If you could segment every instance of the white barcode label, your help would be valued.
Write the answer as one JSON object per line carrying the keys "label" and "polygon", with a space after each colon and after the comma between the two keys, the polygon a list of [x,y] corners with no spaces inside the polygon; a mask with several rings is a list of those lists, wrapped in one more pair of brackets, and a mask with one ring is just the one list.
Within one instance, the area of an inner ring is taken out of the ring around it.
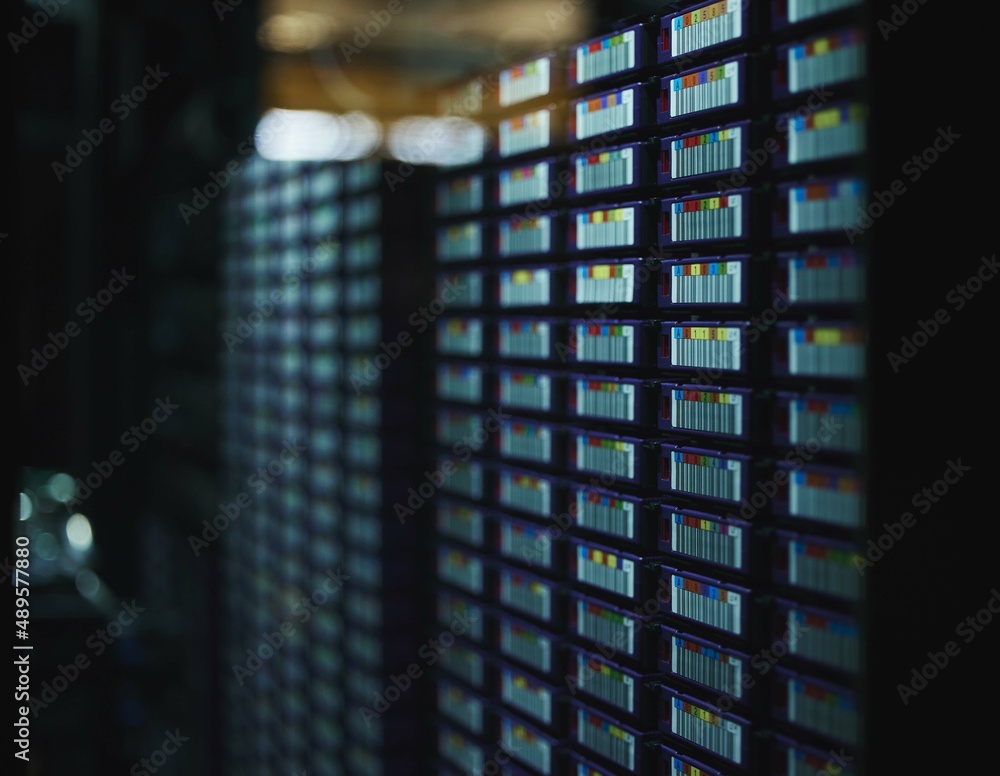
{"label": "white barcode label", "polygon": [[634,68],[636,64],[636,30],[629,30],[576,48],[576,83],[581,84]]}
{"label": "white barcode label", "polygon": [[635,650],[636,624],[635,620],[594,603],[579,599],[576,603],[576,635],[603,645],[609,645],[633,655]]}
{"label": "white barcode label", "polygon": [[550,348],[550,327],[548,322],[518,322],[502,321],[499,325],[499,350],[501,357],[521,357],[541,359],[549,358]]}
{"label": "white barcode label", "polygon": [[788,296],[791,301],[797,303],[820,302],[836,303],[861,302],[864,295],[864,273],[860,264],[854,260],[832,257],[803,257],[791,259],[788,265]]}
{"label": "white barcode label", "polygon": [[581,416],[626,421],[634,421],[636,416],[636,386],[632,384],[584,379],[576,379],[576,415]]}
{"label": "white barcode label", "polygon": [[741,527],[672,512],[671,523],[671,546],[675,552],[698,558],[735,569],[741,569],[743,564],[744,531]]}
{"label": "white barcode label", "polygon": [[742,34],[742,7],[744,0],[721,0],[686,12],[673,18],[670,23],[670,53],[675,57],[737,38]]}
{"label": "white barcode label", "polygon": [[538,683],[523,674],[509,670],[503,670],[501,681],[501,699],[516,709],[523,712],[547,725],[552,722],[552,697],[550,691]]}
{"label": "white barcode label", "polygon": [[459,178],[449,182],[440,184],[437,189],[437,214],[442,216],[476,212],[483,208],[483,180],[481,175],[475,175],[467,177]]}
{"label": "white barcode label", "polygon": [[580,434],[576,438],[576,469],[582,471],[591,471],[611,474],[618,477],[629,479],[635,479],[636,449],[635,443]]}
{"label": "white barcode label", "polygon": [[853,6],[860,5],[863,0],[788,0],[787,13],[788,21],[794,23]]}
{"label": "white barcode label", "polygon": [[834,596],[855,600],[859,598],[861,590],[861,578],[852,562],[854,557],[851,552],[801,540],[790,540],[788,547],[788,578],[791,585],[821,592]]}
{"label": "white barcode label", "polygon": [[552,463],[552,435],[550,427],[521,422],[509,422],[500,429],[500,455],[504,458],[513,458],[545,463]]}
{"label": "white barcode label", "polygon": [[789,513],[795,516],[811,518],[833,524],[851,528],[860,527],[864,514],[864,500],[859,481],[853,476],[810,471],[792,472],[789,487]]}
{"label": "white barcode label", "polygon": [[793,375],[816,375],[836,377],[859,377],[864,374],[865,362],[865,349],[860,330],[841,328],[793,328],[788,329],[788,370]]}
{"label": "white barcode label", "polygon": [[438,747],[442,756],[467,773],[481,773],[484,767],[485,757],[482,749],[471,744],[458,734],[450,732],[442,728],[438,734]]}
{"label": "white barcode label", "polygon": [[801,635],[789,641],[789,650],[791,654],[851,673],[857,672],[860,667],[860,642],[857,628],[849,623],[831,620],[821,615],[789,608],[787,619],[787,626],[790,633]]}
{"label": "white barcode label", "polygon": [[[437,702],[438,708],[444,716],[468,729],[475,734],[481,734],[483,719],[483,702],[455,685],[443,682],[438,685],[437,692]],[[354,676],[353,671],[347,676]]]}
{"label": "white barcode label", "polygon": [[548,517],[551,512],[551,486],[549,481],[524,474],[515,474],[508,472],[503,472],[500,477],[499,495],[498,499],[501,505],[513,507],[532,514]]}
{"label": "white barcode label", "polygon": [[743,434],[743,396],[735,393],[682,389],[671,389],[670,394],[670,415],[672,427],[737,436]]}
{"label": "white barcode label", "polygon": [[790,92],[796,93],[831,84],[858,79],[865,74],[865,55],[866,49],[862,35],[856,31],[849,31],[790,47],[788,51],[788,87]]}
{"label": "white barcode label", "polygon": [[608,210],[602,210],[579,213],[576,216],[576,246],[578,250],[615,247],[626,247],[636,244],[635,207],[624,207]]}
{"label": "white barcode label", "polygon": [[539,305],[548,305],[550,301],[550,271],[546,269],[520,269],[500,272],[500,303],[502,307],[509,307]]}
{"label": "white barcode label", "polygon": [[615,763],[631,771],[635,769],[635,737],[621,728],[609,722],[604,718],[590,714],[582,709],[578,709],[576,726],[577,742],[591,749]]}
{"label": "white barcode label", "polygon": [[549,180],[549,164],[545,162],[540,162],[532,166],[503,170],[499,174],[499,200],[501,205],[506,206],[542,200],[548,196]]}
{"label": "white barcode label", "polygon": [[440,412],[437,417],[436,428],[436,440],[439,444],[449,446],[461,442],[469,443],[470,448],[475,451],[481,448],[481,443],[475,442],[475,434],[481,430],[481,422],[476,415],[463,412]]}
{"label": "white barcode label", "polygon": [[635,150],[631,147],[617,149],[575,157],[575,192],[581,194],[596,191],[633,185],[635,181]]}
{"label": "white barcode label", "polygon": [[852,744],[857,743],[859,736],[859,719],[857,706],[853,699],[841,693],[819,686],[815,686],[797,679],[791,678],[786,680],[788,720],[804,727]]}
{"label": "white barcode label", "polygon": [[477,366],[462,366],[440,365],[437,371],[437,394],[439,398],[455,401],[473,403],[478,403],[482,401],[482,368]]}
{"label": "white barcode label", "polygon": [[699,454],[675,451],[671,454],[670,467],[670,486],[672,490],[693,493],[738,503],[741,492],[742,466],[741,461]]}
{"label": "white barcode label", "polygon": [[499,125],[499,147],[501,157],[507,157],[529,151],[547,147],[550,142],[550,115],[548,109],[543,109],[525,115],[509,119],[502,120]]}
{"label": "white barcode label", "polygon": [[831,183],[810,184],[790,187],[788,194],[788,229],[793,234],[838,230],[854,222],[858,209],[865,206],[865,186],[860,180],[847,179]]}
{"label": "white barcode label", "polygon": [[719,756],[738,764],[742,764],[742,729],[740,725],[726,720],[708,710],[674,697],[671,712],[671,730],[677,735],[707,749]]}
{"label": "white barcode label", "polygon": [[547,375],[539,375],[528,373],[522,373],[504,370],[500,374],[499,385],[500,403],[503,407],[535,409],[541,411],[549,411],[551,407],[551,378]]}
{"label": "white barcode label", "polygon": [[632,713],[635,711],[634,681],[633,677],[595,658],[590,658],[582,653],[577,653],[575,678],[577,686],[582,690],[612,705]]}
{"label": "white barcode label", "polygon": [[474,687],[481,687],[483,683],[484,660],[479,654],[463,647],[456,645],[443,653],[440,660],[441,666],[451,673]]}
{"label": "white barcode label", "polygon": [[446,482],[445,489],[460,495],[476,500],[482,498],[482,468],[481,464],[465,463],[456,463],[455,472]]}
{"label": "white barcode label", "polygon": [[841,427],[826,444],[831,448],[855,452],[860,451],[863,428],[861,416],[856,403],[850,400],[836,401],[828,401],[824,399],[793,399],[789,403],[788,441],[793,444],[802,444],[819,437],[821,431],[828,430],[831,425]]}
{"label": "white barcode label", "polygon": [[518,216],[512,221],[502,221],[499,225],[499,253],[503,256],[512,256],[530,253],[548,253],[551,248],[551,216],[543,215],[533,219]]}
{"label": "white barcode label", "polygon": [[673,574],[671,578],[672,591],[671,600],[671,612],[738,635],[742,635],[743,626],[741,617],[742,605],[742,595],[726,589]]}
{"label": "white barcode label", "polygon": [[674,265],[670,270],[671,298],[674,304],[692,304],[697,303],[720,304],[738,304],[742,302],[742,289],[743,283],[742,262],[737,261],[719,262],[691,263]]}
{"label": "white barcode label", "polygon": [[687,75],[671,79],[669,83],[669,102],[670,116],[674,118],[689,114],[736,104],[740,98],[740,61],[735,61]]}
{"label": "white barcode label", "polygon": [[452,226],[439,230],[437,238],[437,257],[443,261],[477,258],[482,255],[482,231],[480,222],[471,222],[464,224]]}
{"label": "white barcode label", "polygon": [[455,504],[446,503],[437,505],[437,530],[442,534],[478,546],[483,543],[483,516],[481,510],[462,506]]}
{"label": "white barcode label", "polygon": [[635,86],[603,96],[576,102],[575,115],[575,129],[576,139],[580,140],[600,134],[631,127],[635,121],[634,98]]}
{"label": "white barcode label", "polygon": [[670,172],[672,180],[691,176],[702,175],[739,168],[742,163],[743,127],[731,127],[726,129],[675,139],[670,143]]}
{"label": "white barcode label", "polygon": [[478,595],[482,592],[483,568],[481,560],[458,551],[441,549],[438,554],[438,574],[439,578],[473,594]]}
{"label": "white barcode label", "polygon": [[551,599],[552,595],[550,587],[542,582],[530,580],[509,571],[501,571],[500,601],[513,609],[530,614],[540,619],[547,620],[551,619]]}
{"label": "white barcode label", "polygon": [[866,130],[865,109],[862,104],[852,104],[845,106],[825,109],[806,117],[792,117],[788,123],[788,161],[793,164],[861,153],[866,149]]}
{"label": "white barcode label", "polygon": [[533,734],[522,725],[505,718],[501,724],[501,742],[503,746],[515,758],[533,767],[546,776],[551,776],[551,747],[546,741]]}
{"label": "white barcode label", "polygon": [[449,304],[455,307],[479,307],[482,303],[483,272],[474,271],[452,276],[439,278],[438,287],[438,295],[445,299],[446,292],[453,296]]}
{"label": "white barcode label", "polygon": [[576,520],[579,526],[611,535],[631,539],[635,539],[635,504],[631,501],[591,491],[579,490],[576,494],[577,515]]}
{"label": "white barcode label", "polygon": [[552,646],[548,638],[504,620],[501,624],[500,631],[500,650],[504,655],[512,657],[545,673],[551,669],[551,656]]}
{"label": "white barcode label", "polygon": [[538,564],[545,568],[551,567],[552,559],[551,547],[552,543],[548,536],[542,528],[524,523],[503,519],[500,525],[500,551],[502,555],[524,561],[528,560],[533,563],[537,560]]}
{"label": "white barcode label", "polygon": [[543,57],[523,65],[515,66],[501,71],[499,79],[499,103],[501,107],[505,107],[548,94],[550,87],[550,62],[548,58]]}
{"label": "white barcode label", "polygon": [[635,279],[635,266],[631,264],[599,264],[578,266],[575,271],[575,301],[580,304],[599,303],[626,303],[630,304],[634,301]]}
{"label": "white barcode label", "polygon": [[741,681],[745,668],[744,661],[734,655],[725,654],[711,647],[677,636],[671,638],[671,670],[676,674],[731,696],[737,699],[742,699],[746,693]]}
{"label": "white barcode label", "polygon": [[672,203],[670,211],[670,239],[675,242],[699,240],[727,239],[743,237],[743,195],[733,194],[727,196],[723,195]]}
{"label": "white barcode label", "polygon": [[630,364],[635,362],[634,333],[635,326],[631,324],[577,324],[576,329],[576,360],[582,362],[606,362]]}
{"label": "white barcode label", "polygon": [[740,339],[740,329],[735,327],[681,326],[673,326],[670,330],[671,341],[670,361],[673,366],[699,367],[728,370],[740,370],[742,350]]}
{"label": "white barcode label", "polygon": [[580,544],[577,549],[576,570],[576,580],[630,598],[634,596],[635,578],[635,563],[613,553]]}
{"label": "white barcode label", "polygon": [[437,330],[437,346],[440,353],[447,354],[477,356],[482,353],[483,339],[483,331],[482,322],[477,319],[450,319],[439,323]]}

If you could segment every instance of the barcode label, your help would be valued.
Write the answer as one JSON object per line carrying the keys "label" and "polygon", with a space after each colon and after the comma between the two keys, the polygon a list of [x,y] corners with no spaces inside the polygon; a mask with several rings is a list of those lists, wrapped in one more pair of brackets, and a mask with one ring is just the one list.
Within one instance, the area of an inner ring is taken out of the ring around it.
{"label": "barcode label", "polygon": [[699,454],[676,451],[671,453],[670,466],[670,479],[671,489],[737,502],[741,492],[741,483],[742,467],[740,461]]}
{"label": "barcode label", "polygon": [[443,716],[448,718],[477,734],[481,734],[482,730],[483,704],[481,700],[466,692],[456,685],[448,683],[440,683],[437,688],[437,705]]}
{"label": "barcode label", "polygon": [[548,725],[552,723],[552,697],[551,692],[537,682],[532,680],[528,676],[508,669],[503,669],[501,680],[501,699],[513,707]]}
{"label": "barcode label", "polygon": [[789,511],[791,515],[811,518],[841,526],[853,528],[860,527],[864,515],[863,498],[859,481],[853,476],[808,471],[798,471],[792,473],[789,485]]}
{"label": "barcode label", "polygon": [[790,259],[788,265],[788,297],[794,303],[841,303],[862,301],[864,294],[864,272],[859,262],[854,257],[829,255],[810,255]]}
{"label": "barcode label", "polygon": [[437,396],[442,399],[472,403],[478,403],[482,401],[482,368],[477,366],[466,366],[440,365],[437,370]]}
{"label": "barcode label", "polygon": [[675,552],[687,555],[735,569],[741,569],[743,565],[744,531],[742,527],[682,514],[674,512],[671,521],[671,546]]}
{"label": "barcode label", "polygon": [[858,79],[865,74],[865,48],[863,36],[857,31],[849,31],[810,41],[804,44],[791,46],[788,51],[788,86],[790,92],[796,93],[840,82]]}
{"label": "barcode label", "polygon": [[482,592],[483,570],[482,560],[456,550],[449,550],[441,548],[438,552],[438,575],[441,579],[469,592],[477,595]]}
{"label": "barcode label", "polygon": [[689,11],[673,18],[670,22],[670,53],[675,57],[737,38],[742,34],[742,0],[722,0]]}
{"label": "barcode label", "polygon": [[576,730],[577,742],[591,749],[615,763],[631,771],[635,768],[635,737],[621,728],[611,723],[604,718],[578,708]]}
{"label": "barcode label", "polygon": [[631,147],[577,156],[574,163],[575,169],[575,191],[579,194],[608,189],[629,186],[635,184],[634,169],[635,149]]}
{"label": "barcode label", "polygon": [[[816,17],[827,13],[861,4],[862,0],[788,0],[787,13],[789,22],[793,23]],[[824,762],[819,768],[826,767]],[[794,776],[790,772],[788,776]]]}
{"label": "barcode label", "polygon": [[483,180],[481,175],[474,175],[455,179],[446,183],[439,184],[437,188],[437,214],[442,216],[455,215],[480,211],[483,207]]}
{"label": "barcode label", "polygon": [[519,269],[500,272],[500,303],[502,307],[528,306],[535,305],[548,305],[550,301],[550,271],[546,269]]}
{"label": "barcode label", "polygon": [[578,266],[575,271],[575,300],[578,304],[601,303],[630,303],[634,302],[635,267],[631,264],[599,264]]}
{"label": "barcode label", "polygon": [[745,670],[744,661],[734,655],[723,653],[714,648],[677,636],[671,638],[671,670],[676,674],[738,699],[743,699],[745,692],[741,679]]}
{"label": "barcode label", "polygon": [[576,48],[576,83],[581,84],[634,68],[636,64],[636,30],[628,30]]}
{"label": "barcode label", "polygon": [[856,743],[858,739],[859,727],[858,709],[853,699],[846,695],[829,689],[793,678],[789,678],[786,683],[787,697],[787,710],[789,721],[818,732],[851,743]]}
{"label": "barcode label", "polygon": [[631,364],[635,361],[634,344],[634,324],[577,324],[576,329],[576,360],[582,362],[605,362]]}
{"label": "barcode label", "polygon": [[730,127],[730,128],[674,139],[670,145],[670,159],[669,169],[672,180],[691,176],[702,175],[739,168],[742,163],[743,135],[743,127]]}
{"label": "barcode label", "polygon": [[438,295],[443,298],[446,291],[453,296],[452,301],[448,303],[455,307],[479,307],[482,303],[483,272],[473,271],[439,278],[438,284]]}
{"label": "barcode label", "polygon": [[500,602],[516,610],[527,613],[543,620],[551,620],[551,589],[544,583],[530,579],[509,571],[502,571],[500,583]]}
{"label": "barcode label", "polygon": [[549,359],[550,345],[550,327],[548,322],[535,322],[501,321],[499,325],[499,352],[501,357],[521,357],[541,359]]}
{"label": "barcode label", "polygon": [[635,575],[635,562],[607,551],[580,544],[577,549],[576,580],[630,598],[634,597]]}
{"label": "barcode label", "polygon": [[680,389],[672,389],[670,393],[670,418],[672,427],[736,436],[743,435],[743,398],[740,394],[723,392]]}
{"label": "barcode label", "polygon": [[446,354],[477,356],[482,353],[482,338],[483,330],[481,321],[477,319],[449,319],[438,324],[437,333],[437,345],[439,352]]}
{"label": "barcode label", "polygon": [[826,443],[830,448],[855,452],[860,451],[863,428],[857,404],[853,400],[829,401],[821,399],[794,399],[789,402],[789,443],[794,444],[805,443],[813,439],[819,438],[819,434],[831,425],[839,425],[840,429]]}
{"label": "barcode label", "polygon": [[515,474],[508,472],[502,472],[500,478],[498,501],[503,505],[516,508],[525,512],[546,517],[551,513],[551,486],[549,481],[524,474]]}
{"label": "barcode label", "polygon": [[582,653],[577,653],[576,666],[576,684],[582,690],[614,706],[625,710],[631,713],[635,712],[634,678],[603,662]]}
{"label": "barcode label", "polygon": [[482,252],[482,230],[480,222],[471,222],[447,227],[438,231],[437,240],[437,258],[444,261],[479,258]]}
{"label": "barcode label", "polygon": [[671,330],[671,344],[670,361],[673,366],[699,367],[728,370],[740,370],[742,350],[740,340],[740,329],[735,327],[673,326]]}
{"label": "barcode label", "polygon": [[856,329],[840,328],[793,328],[789,328],[788,341],[788,371],[794,375],[816,375],[836,377],[859,377],[864,374],[865,354],[862,331]]}
{"label": "barcode label", "polygon": [[584,212],[576,214],[576,246],[578,250],[617,247],[626,247],[636,244],[635,207],[623,207],[613,209]]}
{"label": "barcode label", "polygon": [[865,150],[866,134],[865,107],[861,103],[823,109],[805,117],[792,117],[788,123],[788,161],[793,164],[861,153]]}
{"label": "barcode label", "polygon": [[483,516],[481,510],[450,503],[439,503],[437,509],[437,530],[442,534],[478,546],[483,543]]}
{"label": "barcode label", "polygon": [[517,216],[511,221],[507,220],[499,222],[499,253],[503,256],[512,256],[530,253],[546,253],[550,251],[551,245],[551,216],[543,215],[536,218],[528,218]]}
{"label": "barcode label", "polygon": [[632,442],[578,434],[576,438],[576,470],[606,473],[631,480],[635,478],[636,446]]}
{"label": "barcode label", "polygon": [[740,725],[726,720],[708,710],[674,697],[672,704],[671,717],[671,729],[677,735],[707,749],[719,756],[738,764],[742,764],[742,729]]}
{"label": "barcode label", "polygon": [[465,462],[454,463],[455,471],[447,481],[445,488],[457,494],[476,500],[482,498],[482,465]]}
{"label": "barcode label", "polygon": [[670,271],[670,295],[674,304],[738,304],[742,302],[742,262],[737,261],[675,264]]}
{"label": "barcode label", "polygon": [[636,387],[632,384],[579,378],[575,382],[576,399],[575,406],[575,414],[581,416],[634,422],[636,413]]}
{"label": "barcode label", "polygon": [[544,673],[548,673],[551,669],[551,656],[552,646],[549,639],[545,637],[503,619],[500,628],[500,650],[503,654],[517,659],[526,664],[531,666]]}
{"label": "barcode label", "polygon": [[577,102],[575,109],[575,132],[577,141],[599,134],[627,128],[632,126],[635,120],[634,101],[634,87],[629,87],[618,92]]}
{"label": "barcode label", "polygon": [[864,208],[865,188],[861,180],[847,179],[831,183],[821,183],[790,187],[788,194],[788,229],[793,234],[835,230],[852,223],[859,208]]}
{"label": "barcode label", "polygon": [[550,116],[547,108],[524,115],[500,121],[499,128],[499,148],[501,157],[507,157],[532,150],[544,148],[550,144]]}
{"label": "barcode label", "polygon": [[544,529],[529,524],[503,519],[500,525],[500,551],[502,555],[520,560],[528,559],[533,563],[537,558],[538,564],[545,568],[550,568],[552,563],[551,547],[552,543]]}
{"label": "barcode label", "polygon": [[499,103],[501,107],[505,107],[547,94],[550,87],[550,63],[548,58],[544,57],[522,65],[516,66],[501,71],[499,79]]}
{"label": "barcode label", "polygon": [[545,162],[540,162],[535,165],[504,170],[499,172],[499,201],[502,206],[506,206],[542,200],[548,196],[549,180],[549,164]]}
{"label": "barcode label", "polygon": [[857,628],[843,621],[832,620],[817,614],[811,614],[790,608],[787,618],[787,625],[791,633],[802,633],[799,637],[789,642],[789,650],[791,654],[852,673],[858,671],[860,664],[860,645]]}
{"label": "barcode label", "polygon": [[594,603],[578,599],[576,603],[576,616],[575,631],[576,635],[598,643],[622,649],[629,655],[633,655],[635,650],[636,624],[635,620]]}
{"label": "barcode label", "polygon": [[861,590],[861,577],[853,563],[855,555],[850,552],[803,540],[790,540],[788,552],[788,578],[791,585],[854,600],[859,598]]}
{"label": "barcode label", "polygon": [[673,202],[670,209],[670,238],[673,242],[738,238],[743,236],[743,195],[731,194]]}
{"label": "barcode label", "polygon": [[467,773],[482,773],[484,766],[485,757],[481,748],[471,744],[458,734],[449,732],[442,728],[438,735],[438,747],[441,755]]}
{"label": "barcode label", "polygon": [[739,88],[740,62],[735,61],[669,80],[669,111],[672,118],[702,111],[714,109],[736,104],[740,98]]}
{"label": "barcode label", "polygon": [[787,750],[786,761],[786,776],[815,776],[819,772],[826,769],[830,762],[829,755],[818,756],[789,746]]}
{"label": "barcode label", "polygon": [[476,641],[482,641],[483,635],[484,613],[483,609],[465,599],[443,593],[439,593],[437,601],[437,614],[438,622],[445,625],[450,625],[456,617],[460,616],[471,623],[468,632],[468,637]]}
{"label": "barcode label", "polygon": [[476,443],[474,438],[476,433],[481,430],[481,422],[476,415],[464,412],[445,412],[437,414],[436,431],[436,441],[440,444],[449,446],[461,442],[469,443],[470,448],[477,450],[481,447],[481,443]]}
{"label": "barcode label", "polygon": [[546,741],[540,738],[523,726],[509,719],[504,718],[501,723],[501,741],[504,747],[515,758],[531,766],[547,776],[551,773],[551,747]]}
{"label": "barcode label", "polygon": [[546,463],[552,463],[552,433],[549,427],[531,423],[511,421],[500,429],[500,455],[504,458],[514,458]]}
{"label": "barcode label", "polygon": [[631,501],[591,491],[578,490],[576,494],[577,515],[576,519],[579,526],[607,534],[631,539],[635,539],[635,504]]}
{"label": "barcode label", "polygon": [[671,580],[673,591],[671,598],[671,612],[737,635],[742,635],[743,626],[741,617],[742,605],[742,594],[672,573]]}
{"label": "barcode label", "polygon": [[500,374],[499,384],[500,404],[504,407],[525,408],[548,412],[551,408],[551,378],[547,375],[540,375],[503,370]]}

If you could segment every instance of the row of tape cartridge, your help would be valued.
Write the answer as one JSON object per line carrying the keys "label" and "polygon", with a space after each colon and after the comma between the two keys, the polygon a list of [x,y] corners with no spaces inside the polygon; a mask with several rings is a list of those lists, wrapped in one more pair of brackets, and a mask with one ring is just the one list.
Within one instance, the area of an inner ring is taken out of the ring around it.
{"label": "row of tape cartridge", "polygon": [[464,81],[444,94],[443,111],[467,114],[489,126],[495,142],[479,164],[441,172],[435,200],[438,289],[459,288],[437,326],[435,380],[437,465],[454,467],[435,506],[439,626],[463,612],[477,624],[456,641],[437,678],[439,772],[714,774],[769,773],[798,776],[824,769],[833,752],[857,748],[861,721],[856,692],[861,655],[857,613],[863,581],[854,562],[864,515],[862,406],[864,260],[845,229],[865,199],[865,37],[851,0],[726,1],[667,6],[653,18],[631,19],[590,40]]}

